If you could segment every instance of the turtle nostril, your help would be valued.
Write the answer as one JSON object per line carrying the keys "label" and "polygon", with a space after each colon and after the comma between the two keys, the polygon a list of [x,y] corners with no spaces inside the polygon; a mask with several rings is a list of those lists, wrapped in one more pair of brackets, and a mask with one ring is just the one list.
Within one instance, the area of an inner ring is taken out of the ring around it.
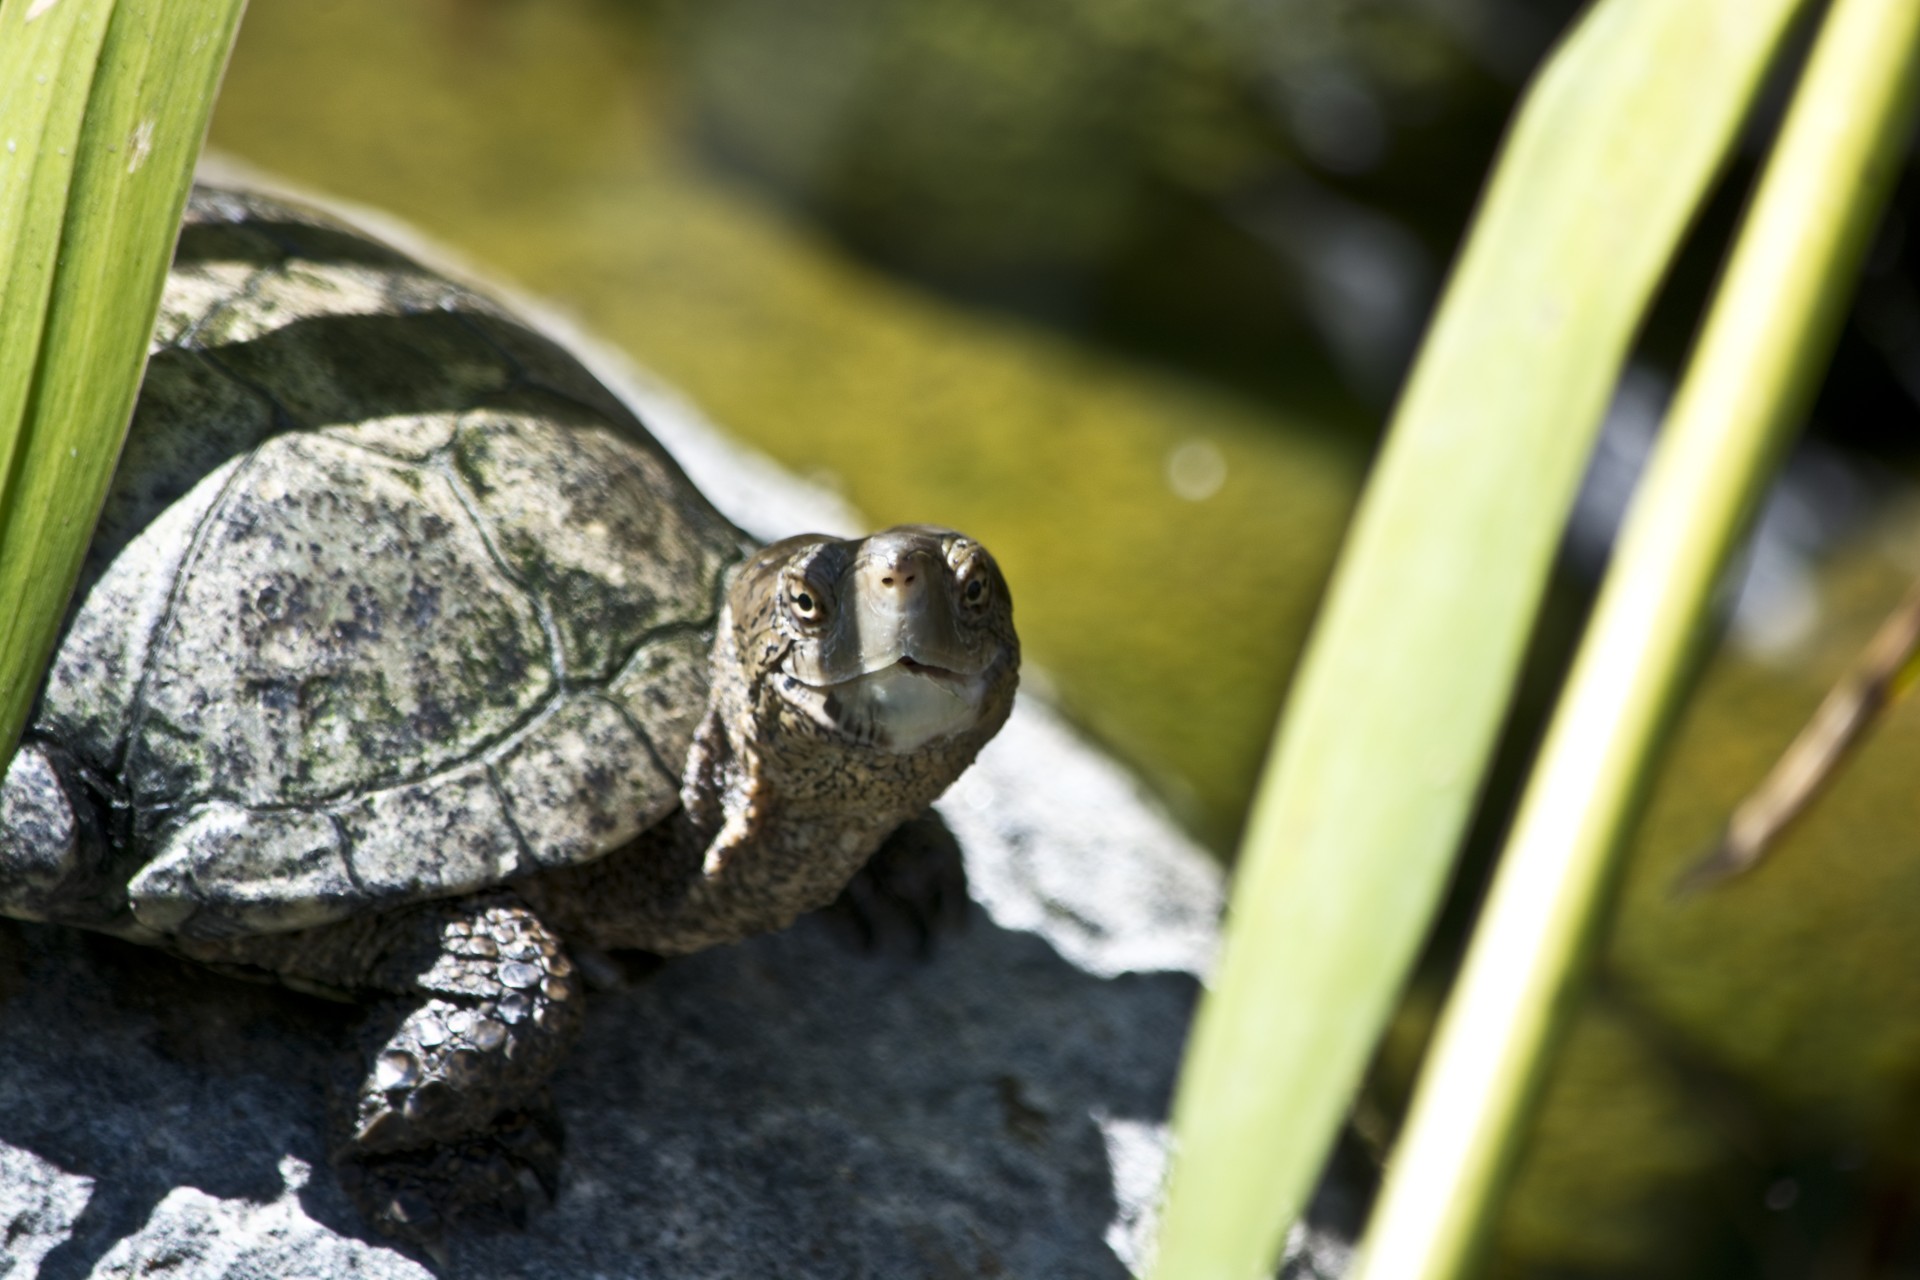
{"label": "turtle nostril", "polygon": [[926,561],[926,556],[916,552],[875,555],[862,566],[862,578],[876,596],[883,595],[901,605],[911,599],[917,599],[939,575]]}

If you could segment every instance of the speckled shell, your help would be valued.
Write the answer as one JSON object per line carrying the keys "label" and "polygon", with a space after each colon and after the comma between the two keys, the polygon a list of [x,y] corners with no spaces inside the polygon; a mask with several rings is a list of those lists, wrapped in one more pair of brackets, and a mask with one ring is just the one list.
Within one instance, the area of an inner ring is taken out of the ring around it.
{"label": "speckled shell", "polygon": [[[206,937],[307,927],[369,908],[476,891],[524,872],[600,857],[669,812],[707,687],[707,658],[723,577],[745,546],[631,414],[570,356],[486,299],[323,217],[258,197],[199,188],[190,204],[129,437],[28,742],[13,772],[34,781],[47,748],[67,754],[99,794],[112,855],[140,933]],[[68,855],[32,847],[44,823],[0,831],[0,857],[43,868]]]}

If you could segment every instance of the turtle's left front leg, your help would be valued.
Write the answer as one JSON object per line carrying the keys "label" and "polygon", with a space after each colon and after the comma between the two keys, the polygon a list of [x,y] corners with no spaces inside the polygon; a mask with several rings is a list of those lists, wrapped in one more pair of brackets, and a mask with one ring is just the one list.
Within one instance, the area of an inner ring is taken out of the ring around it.
{"label": "turtle's left front leg", "polygon": [[287,935],[234,940],[196,950],[196,958],[267,968],[292,984],[349,988],[378,998],[362,1036],[362,1054],[341,1092],[336,1160],[344,1183],[376,1225],[395,1236],[431,1243],[450,1220],[521,1222],[529,1201],[531,1176],[551,1190],[558,1167],[557,1130],[546,1116],[544,1086],[580,1029],[583,999],[569,959],[554,932],[516,895],[500,893],[426,904],[371,918]]}

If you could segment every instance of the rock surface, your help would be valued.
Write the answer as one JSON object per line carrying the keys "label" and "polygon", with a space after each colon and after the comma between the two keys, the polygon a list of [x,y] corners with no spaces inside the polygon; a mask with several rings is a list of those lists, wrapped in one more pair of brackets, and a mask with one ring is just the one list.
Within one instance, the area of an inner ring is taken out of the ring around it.
{"label": "rock surface", "polygon": [[[336,1185],[324,1155],[325,1081],[353,1021],[352,1009],[207,974],[156,952],[53,928],[0,923],[0,1277],[362,1277],[1123,1276],[1138,1264],[1164,1162],[1164,1122],[1183,1038],[1212,948],[1221,889],[1213,863],[1170,825],[1130,780],[1031,698],[941,807],[966,849],[975,906],[968,926],[922,959],[901,945],[863,954],[829,918],[809,918],[788,932],[679,961],[595,997],[584,1042],[554,1083],[569,1139],[558,1199],[522,1233],[457,1237],[441,1263],[400,1252],[368,1232]],[[720,506],[758,535],[856,523],[828,500],[737,454],[670,393],[590,351]],[[1294,1231],[1286,1275],[1337,1275],[1361,1201],[1344,1186],[1324,1192],[1311,1229]]]}

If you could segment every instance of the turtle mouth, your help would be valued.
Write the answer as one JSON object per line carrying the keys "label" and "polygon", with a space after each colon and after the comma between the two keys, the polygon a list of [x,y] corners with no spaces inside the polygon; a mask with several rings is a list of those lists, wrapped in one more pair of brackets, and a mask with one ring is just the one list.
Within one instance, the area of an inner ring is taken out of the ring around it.
{"label": "turtle mouth", "polygon": [[950,682],[961,681],[967,678],[960,672],[953,669],[919,661],[903,655],[896,663],[898,667],[912,674],[941,681]]}
{"label": "turtle mouth", "polygon": [[915,752],[932,743],[973,729],[978,724],[986,692],[985,678],[903,656],[888,665],[831,686],[831,693],[813,689],[815,697],[804,702],[809,714],[826,727],[861,744],[896,754]]}

